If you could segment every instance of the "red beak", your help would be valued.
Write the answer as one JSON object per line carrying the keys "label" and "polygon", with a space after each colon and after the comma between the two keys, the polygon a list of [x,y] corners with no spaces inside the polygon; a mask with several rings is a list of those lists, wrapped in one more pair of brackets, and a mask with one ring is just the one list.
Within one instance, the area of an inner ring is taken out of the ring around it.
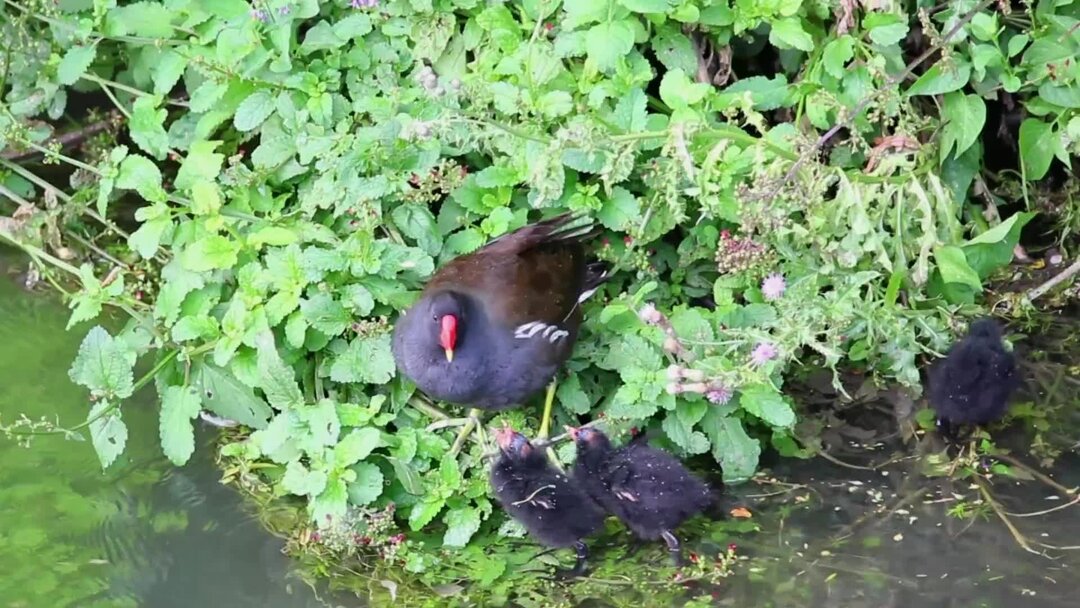
{"label": "red beak", "polygon": [[496,442],[499,448],[503,450],[506,450],[512,440],[514,433],[513,429],[510,427],[509,422],[504,420],[504,425],[500,428],[496,429],[494,433]]}
{"label": "red beak", "polygon": [[564,428],[571,438],[572,440],[576,441],[580,430],[579,428],[573,427],[565,424]]}
{"label": "red beak", "polygon": [[457,339],[457,325],[458,321],[456,317],[448,314],[443,316],[440,320],[440,344],[443,348],[446,354],[447,361],[452,362]]}

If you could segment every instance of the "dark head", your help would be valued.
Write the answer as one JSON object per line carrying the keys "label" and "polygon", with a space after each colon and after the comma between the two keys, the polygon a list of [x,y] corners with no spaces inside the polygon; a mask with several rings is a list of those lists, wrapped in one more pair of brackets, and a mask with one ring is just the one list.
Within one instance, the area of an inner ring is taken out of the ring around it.
{"label": "dark head", "polygon": [[979,338],[998,341],[1002,340],[1002,333],[1000,324],[994,319],[989,317],[985,317],[971,323],[969,327],[969,336]]}
{"label": "dark head", "polygon": [[438,343],[444,350],[447,362],[452,362],[456,348],[464,333],[466,321],[466,312],[467,306],[463,296],[449,291],[435,293],[430,299],[428,306],[428,315],[431,320],[431,329],[432,335],[438,335]]}
{"label": "dark head", "polygon": [[525,436],[516,432],[506,422],[503,427],[495,431],[495,436],[496,442],[500,450],[506,457],[523,460],[532,455],[535,449]]}
{"label": "dark head", "polygon": [[575,443],[579,453],[606,453],[612,449],[612,445],[609,439],[604,433],[597,429],[589,427],[578,427],[564,426],[565,429]]}

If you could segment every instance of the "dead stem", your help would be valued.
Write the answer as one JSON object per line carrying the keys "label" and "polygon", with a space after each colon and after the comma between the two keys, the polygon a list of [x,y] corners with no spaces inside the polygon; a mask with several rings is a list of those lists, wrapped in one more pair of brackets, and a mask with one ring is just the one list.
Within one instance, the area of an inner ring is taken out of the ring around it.
{"label": "dead stem", "polygon": [[1053,277],[1042,284],[1028,291],[1025,295],[1028,300],[1032,301],[1040,297],[1059,284],[1067,280],[1080,272],[1080,260],[1078,260]]}
{"label": "dead stem", "polygon": [[993,457],[1003,460],[1028,473],[1045,484],[1066,495],[1072,496],[1077,494],[1077,488],[1070,489],[1057,482],[1048,476],[1037,470],[1030,467],[1014,457],[1007,454],[994,454]]}
{"label": "dead stem", "polygon": [[857,470],[871,471],[875,471],[877,467],[870,467],[852,464],[843,461],[837,458],[826,451],[822,450],[817,454],[831,463],[844,467]]}
{"label": "dead stem", "polygon": [[1080,503],[1080,494],[1072,499],[1070,502],[1040,511],[1020,514],[1016,513],[1006,512],[1006,514],[1012,517],[1023,518],[1040,516],[1068,508],[1079,503]]}
{"label": "dead stem", "polygon": [[1049,558],[1045,553],[1036,550],[1031,547],[1029,541],[1011,521],[999,504],[993,497],[984,481],[979,477],[975,477],[975,482],[979,489],[983,497],[997,516],[1003,522],[1018,544],[1022,548],[1027,551],[1034,554]]}

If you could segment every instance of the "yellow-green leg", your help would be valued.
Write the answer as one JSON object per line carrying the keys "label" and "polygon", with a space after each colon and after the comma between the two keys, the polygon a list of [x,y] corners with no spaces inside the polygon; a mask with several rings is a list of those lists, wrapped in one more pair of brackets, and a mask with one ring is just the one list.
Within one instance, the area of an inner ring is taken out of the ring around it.
{"label": "yellow-green leg", "polygon": [[460,431],[451,449],[450,454],[456,456],[461,450],[470,433],[479,425],[479,416],[482,414],[483,410],[476,408],[471,408],[467,415],[467,422]]}
{"label": "yellow-green leg", "polygon": [[[557,383],[553,378],[547,389],[541,425],[537,437],[538,439],[545,440],[549,437],[553,406]],[[562,472],[563,468],[553,448],[550,445],[547,449],[547,456],[556,467]]]}

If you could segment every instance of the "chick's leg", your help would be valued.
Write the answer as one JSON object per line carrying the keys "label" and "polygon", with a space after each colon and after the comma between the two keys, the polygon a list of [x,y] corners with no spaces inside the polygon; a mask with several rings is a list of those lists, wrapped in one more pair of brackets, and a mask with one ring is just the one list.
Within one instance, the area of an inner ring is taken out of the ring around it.
{"label": "chick's leg", "polygon": [[669,531],[666,530],[661,534],[668,547],[669,552],[676,567],[682,567],[685,563],[682,557],[680,541]]}

